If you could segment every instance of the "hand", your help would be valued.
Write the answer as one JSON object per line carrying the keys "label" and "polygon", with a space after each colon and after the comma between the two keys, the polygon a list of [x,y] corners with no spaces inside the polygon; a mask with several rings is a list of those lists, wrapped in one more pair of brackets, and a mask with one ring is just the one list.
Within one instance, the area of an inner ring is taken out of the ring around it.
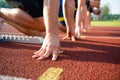
{"label": "hand", "polygon": [[71,31],[67,31],[67,35],[63,38],[64,40],[69,39],[73,40],[71,41],[76,41],[76,39],[75,32],[72,28]]}
{"label": "hand", "polygon": [[57,58],[60,46],[59,36],[55,34],[46,34],[44,41],[42,45],[41,49],[34,53],[35,54],[31,57],[33,58],[37,58],[38,60],[42,60],[50,56],[51,54],[52,56],[52,60],[56,60]]}

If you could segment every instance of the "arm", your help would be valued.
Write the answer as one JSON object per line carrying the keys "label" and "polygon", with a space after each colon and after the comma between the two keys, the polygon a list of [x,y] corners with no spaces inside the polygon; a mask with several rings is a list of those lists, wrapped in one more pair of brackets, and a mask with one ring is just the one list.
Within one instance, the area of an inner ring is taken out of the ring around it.
{"label": "arm", "polygon": [[75,41],[75,34],[74,30],[75,26],[74,15],[75,5],[74,0],[63,0],[63,7],[62,5],[63,10],[63,14],[65,21],[67,30],[67,34],[64,39],[73,39],[71,40]]}
{"label": "arm", "polygon": [[86,10],[85,4],[85,0],[78,0],[78,6],[76,14],[76,24],[75,31],[77,38],[80,38],[81,34],[82,34],[82,30],[84,25],[84,20],[86,16],[85,10]]}
{"label": "arm", "polygon": [[44,58],[50,57],[48,56],[52,54],[53,55],[52,60],[56,60],[57,58],[57,54],[59,50],[60,44],[58,33],[58,12],[59,4],[59,0],[44,0],[44,9],[43,13],[44,15],[44,19],[46,30],[46,35],[42,46],[41,49],[34,53],[35,54],[31,57],[36,58],[39,60],[46,59]]}

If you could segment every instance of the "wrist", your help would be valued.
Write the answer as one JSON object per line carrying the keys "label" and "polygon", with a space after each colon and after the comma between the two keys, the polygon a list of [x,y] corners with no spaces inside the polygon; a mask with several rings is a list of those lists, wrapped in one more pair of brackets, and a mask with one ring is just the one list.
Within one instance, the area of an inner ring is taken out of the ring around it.
{"label": "wrist", "polygon": [[46,31],[46,34],[51,35],[58,35],[59,33],[59,31]]}

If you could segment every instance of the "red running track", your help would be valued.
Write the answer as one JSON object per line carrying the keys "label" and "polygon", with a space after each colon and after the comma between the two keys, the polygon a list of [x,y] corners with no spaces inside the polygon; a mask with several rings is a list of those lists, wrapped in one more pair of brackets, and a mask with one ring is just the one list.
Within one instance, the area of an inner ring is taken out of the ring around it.
{"label": "red running track", "polygon": [[[83,38],[75,42],[73,42],[69,40],[62,40],[61,38],[61,49],[64,50],[64,53],[59,55],[59,57],[57,61],[51,61],[51,57],[47,59],[40,61],[31,58],[31,57],[35,51],[37,51],[40,47],[41,45],[28,44],[14,43],[10,42],[0,43],[0,75],[10,76],[15,77],[20,77],[28,79],[37,80],[48,68],[52,68],[52,67],[56,68],[60,68],[64,70],[63,71],[59,77],[59,80],[120,80],[120,27],[93,27],[86,33],[83,34],[86,36],[98,36],[96,37],[89,37]],[[18,32],[12,28],[7,28],[9,26],[7,26],[3,28],[6,28],[5,30],[9,29],[8,30],[7,32],[11,29],[11,31]],[[64,36],[66,34],[62,33],[61,32],[60,36]]]}

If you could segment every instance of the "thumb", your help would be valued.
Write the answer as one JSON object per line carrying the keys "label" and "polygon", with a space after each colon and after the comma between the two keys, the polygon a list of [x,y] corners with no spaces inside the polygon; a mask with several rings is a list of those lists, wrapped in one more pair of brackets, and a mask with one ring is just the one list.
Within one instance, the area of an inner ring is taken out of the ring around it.
{"label": "thumb", "polygon": [[52,59],[53,61],[57,60],[58,55],[58,51],[56,50],[54,50],[52,55]]}

